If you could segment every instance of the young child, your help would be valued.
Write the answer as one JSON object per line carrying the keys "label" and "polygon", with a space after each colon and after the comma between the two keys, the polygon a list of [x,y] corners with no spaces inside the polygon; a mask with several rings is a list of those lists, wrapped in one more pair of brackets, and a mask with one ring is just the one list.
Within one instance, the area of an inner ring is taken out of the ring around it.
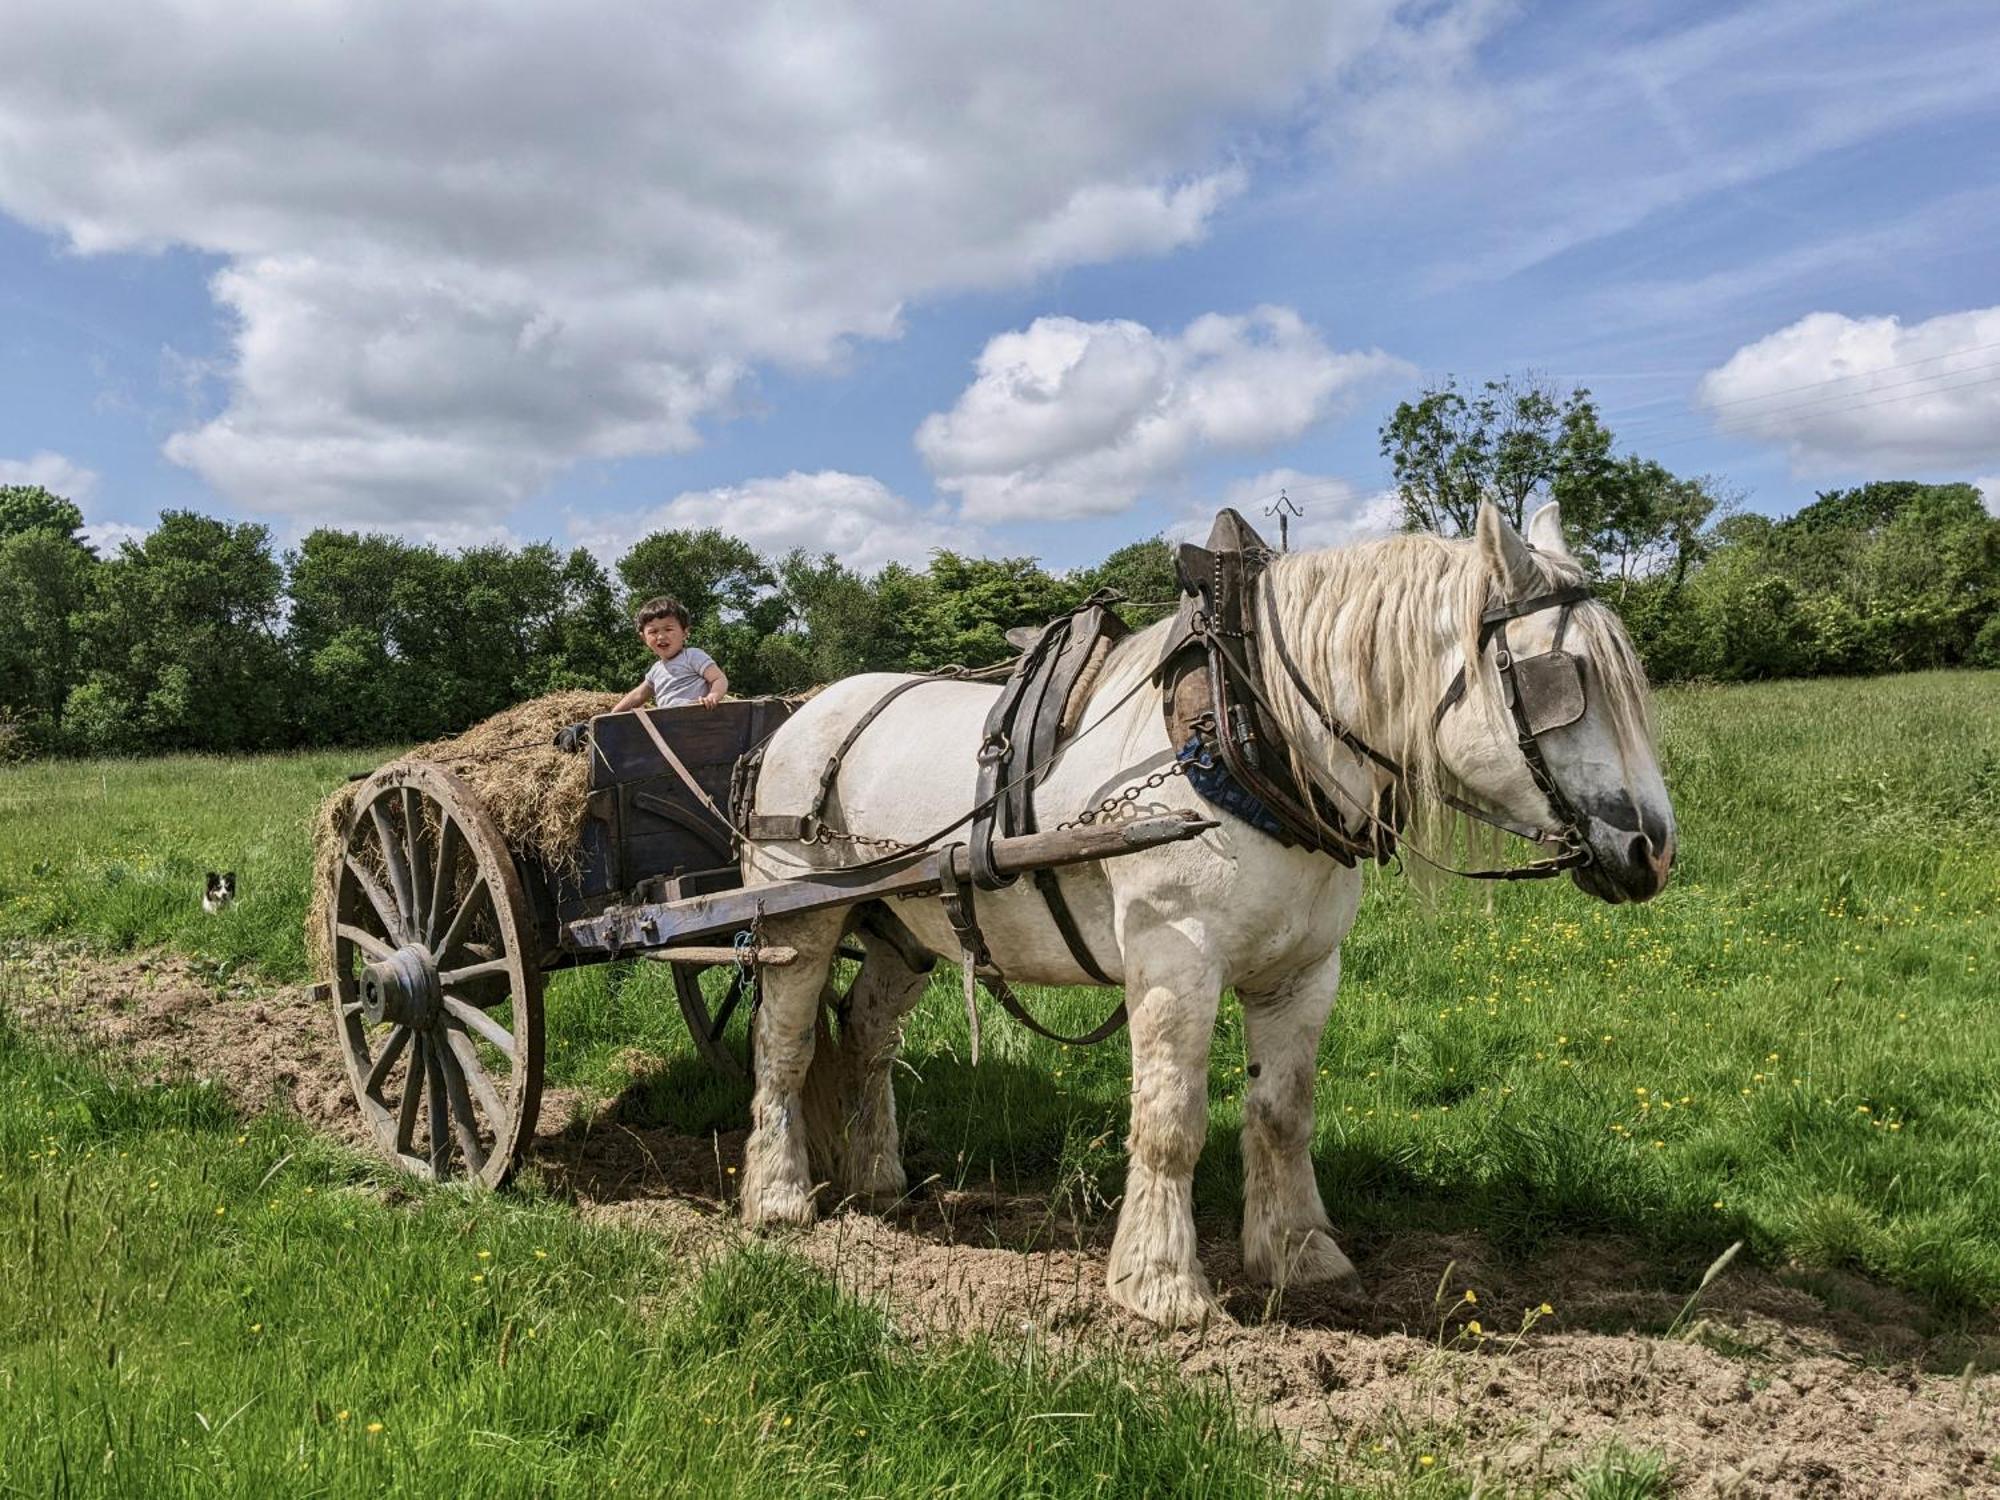
{"label": "young child", "polygon": [[723,698],[729,689],[726,675],[707,653],[686,643],[689,619],[686,609],[675,599],[662,596],[647,601],[637,612],[636,622],[641,637],[659,660],[649,667],[642,682],[619,700],[613,711],[628,711],[649,703],[661,707],[692,705],[713,709]]}

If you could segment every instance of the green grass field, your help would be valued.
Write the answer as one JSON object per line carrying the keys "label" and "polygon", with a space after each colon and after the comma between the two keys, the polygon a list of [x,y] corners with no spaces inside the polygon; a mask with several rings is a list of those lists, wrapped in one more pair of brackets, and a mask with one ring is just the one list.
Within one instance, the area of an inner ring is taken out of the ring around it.
{"label": "green grass field", "polygon": [[[1394,872],[1373,875],[1325,1047],[1317,1163],[1337,1223],[1363,1233],[1413,1224],[1481,1229],[1510,1244],[1559,1231],[1616,1231],[1690,1254],[1740,1235],[1761,1255],[1858,1268],[1920,1292],[1946,1311],[2000,1300],[2000,1188],[1987,1169],[2000,1153],[2000,1027],[1990,1013],[2000,954],[2000,675],[1928,674],[1885,679],[1678,690],[1661,695],[1663,749],[1682,827],[1682,861],[1670,890],[1647,907],[1608,908],[1557,882],[1487,892],[1453,884],[1427,898]],[[303,974],[299,931],[307,890],[306,821],[318,796],[372,756],[35,765],[0,772],[0,931],[184,947],[219,966],[252,963],[278,978]],[[987,1061],[970,1069],[954,977],[941,971],[936,993],[913,1020],[901,1088],[913,1180],[933,1173],[1116,1196],[1127,1067],[1122,1046],[1069,1052],[1009,1026],[989,1028]],[[655,1061],[628,1108],[697,1132],[742,1120],[743,1093],[696,1071],[662,974],[629,964],[566,975],[550,991],[551,1075],[559,1081],[626,1087],[636,1049]],[[1241,1029],[1226,1006],[1214,1056],[1212,1137],[1196,1187],[1202,1212],[1227,1219],[1237,1202]],[[238,868],[245,898],[219,919],[198,910],[201,871]],[[1095,1020],[1105,999],[1083,990],[1039,997],[1057,1019]]]}
{"label": "green grass field", "polygon": [[[1942,1320],[1983,1320],[2000,1295],[1999,1028],[1991,1010],[2000,944],[2000,674],[1936,674],[1663,693],[1661,735],[1683,841],[1675,883],[1648,907],[1607,909],[1564,883],[1422,894],[1391,871],[1372,877],[1323,1057],[1316,1163],[1335,1223],[1360,1240],[1406,1227],[1484,1233],[1504,1254],[1560,1234],[1629,1236],[1679,1270],[1742,1237],[1760,1259],[1856,1269],[1919,1294]],[[142,1453],[181,1490],[329,1492],[408,1474],[392,1460],[451,1448],[491,1492],[599,1492],[628,1464],[641,1493],[726,1452],[717,1487],[798,1489],[878,1463],[860,1490],[894,1489],[937,1467],[978,1476],[971,1493],[1142,1489],[1201,1442],[1217,1493],[1328,1482],[1178,1388],[1095,1368],[1072,1373],[1089,1395],[1057,1396],[1003,1350],[909,1351],[806,1273],[768,1258],[693,1278],[665,1247],[582,1227],[531,1192],[488,1203],[438,1191],[396,1210],[357,1190],[367,1168],[275,1120],[240,1128],[200,1093],[129,1090],[12,1038],[0,1050],[0,1199],[11,1241],[36,1247],[0,1265],[7,1356],[1,1485],[46,1494],[51,1475],[116,1491],[122,1452]],[[184,947],[212,964],[299,976],[311,806],[365,755],[44,765],[0,771],[0,934]],[[898,1086],[912,1179],[997,1181],[1089,1213],[1119,1193],[1128,1058],[1119,1044],[1071,1052],[994,1023],[980,1068],[969,1068],[955,977],[943,974],[913,1021]],[[636,965],[580,971],[550,988],[553,1078],[623,1093],[625,1116],[701,1132],[742,1123],[744,1093],[697,1070],[661,974]],[[1241,1027],[1227,1005],[1213,1058],[1211,1136],[1195,1189],[1205,1235],[1230,1233],[1240,1196]],[[1160,1448],[1065,1457],[1022,1436],[1034,1402],[1129,1400],[1166,1426]],[[763,1433],[792,1414],[799,1436],[767,1450],[712,1434],[661,1439],[659,1403]],[[239,870],[245,899],[219,919],[198,911],[202,870]],[[1083,990],[1037,996],[1056,1024],[1095,1021],[1107,1000]],[[925,1425],[932,1444],[883,1453],[871,1409]],[[942,1413],[976,1389],[995,1424],[966,1439]],[[68,1330],[47,1379],[31,1380],[39,1330]],[[736,1361],[712,1357],[733,1339],[768,1341]],[[664,1296],[691,1310],[670,1321],[647,1316]]]}

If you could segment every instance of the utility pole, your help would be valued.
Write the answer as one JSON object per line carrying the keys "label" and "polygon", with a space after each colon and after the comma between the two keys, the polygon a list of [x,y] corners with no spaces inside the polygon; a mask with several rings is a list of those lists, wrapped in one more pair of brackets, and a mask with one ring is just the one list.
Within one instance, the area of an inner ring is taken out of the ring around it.
{"label": "utility pole", "polygon": [[1303,518],[1304,511],[1294,502],[1290,501],[1285,489],[1281,488],[1280,495],[1275,503],[1266,507],[1264,512],[1267,516],[1275,514],[1279,521],[1281,552],[1289,552],[1289,518],[1294,515]]}

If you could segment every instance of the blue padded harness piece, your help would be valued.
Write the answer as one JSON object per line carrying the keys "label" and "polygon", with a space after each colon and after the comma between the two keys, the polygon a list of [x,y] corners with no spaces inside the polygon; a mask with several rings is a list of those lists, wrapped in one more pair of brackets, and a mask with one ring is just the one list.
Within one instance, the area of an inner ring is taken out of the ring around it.
{"label": "blue padded harness piece", "polygon": [[1202,736],[1196,733],[1176,753],[1176,760],[1187,767],[1185,774],[1192,787],[1208,802],[1270,836],[1282,837],[1282,825],[1263,801],[1232,777],[1220,759],[1203,747]]}

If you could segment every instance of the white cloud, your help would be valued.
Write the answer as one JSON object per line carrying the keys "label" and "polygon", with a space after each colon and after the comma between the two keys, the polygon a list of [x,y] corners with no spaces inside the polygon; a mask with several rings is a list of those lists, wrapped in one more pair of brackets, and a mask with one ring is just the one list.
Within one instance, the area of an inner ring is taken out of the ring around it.
{"label": "white cloud", "polygon": [[1924,473],[1989,464],[2000,457],[2000,306],[1945,315],[1906,327],[1895,317],[1856,318],[1820,311],[1744,347],[1701,379],[1697,397],[1726,433],[1783,443],[1799,471],[1904,469]]}
{"label": "white cloud", "polygon": [[42,450],[25,460],[0,459],[0,485],[39,486],[82,507],[94,496],[99,480],[97,473],[58,453]]}
{"label": "white cloud", "polygon": [[1042,520],[1112,513],[1125,509],[1150,487],[1170,479],[1200,450],[1258,451],[1298,437],[1339,410],[1344,399],[1366,380],[1411,369],[1381,351],[1336,352],[1290,308],[1265,306],[1243,316],[1204,315],[1177,336],[1164,336],[1131,321],[1086,322],[1053,316],[993,338],[978,357],[976,377],[949,412],[932,414],[919,427],[915,441],[942,488],[961,497],[965,515],[978,520]]}
{"label": "white cloud", "polygon": [[899,496],[873,477],[830,471],[810,474],[795,472],[702,491],[685,492],[660,507],[643,513],[572,520],[571,539],[597,553],[609,565],[643,535],[662,529],[720,528],[773,559],[799,547],[814,556],[830,552],[856,570],[870,574],[891,561],[922,567],[936,548],[981,551],[980,534],[956,523],[941,509],[924,509]]}
{"label": "white cloud", "polygon": [[1983,502],[1987,510],[1997,518],[2000,518],[2000,475],[1989,475],[1980,477],[1973,482],[1981,491]]}
{"label": "white cloud", "polygon": [[244,507],[361,525],[474,517],[529,494],[575,459],[673,451],[698,442],[703,423],[727,416],[758,366],[828,367],[851,340],[893,337],[911,300],[1189,244],[1245,183],[1259,129],[1290,122],[1361,57],[1406,35],[1394,0],[1272,0],[1253,8],[1115,0],[1095,6],[907,7],[611,0],[580,20],[572,11],[505,0],[472,10],[367,0],[337,6],[233,8],[136,0],[119,6],[16,6],[7,23],[11,68],[0,101],[0,210],[58,233],[82,253],[187,245],[224,260],[212,290],[237,330],[223,408],[175,435],[167,451]]}

